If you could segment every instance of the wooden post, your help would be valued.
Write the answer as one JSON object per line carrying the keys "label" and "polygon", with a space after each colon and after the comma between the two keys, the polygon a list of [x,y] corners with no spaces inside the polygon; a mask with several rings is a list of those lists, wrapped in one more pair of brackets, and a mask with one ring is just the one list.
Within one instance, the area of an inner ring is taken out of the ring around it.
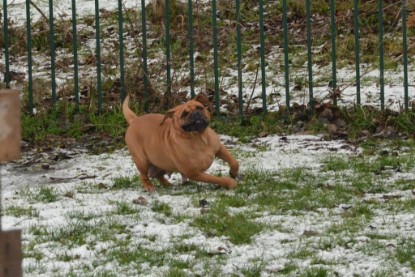
{"label": "wooden post", "polygon": [[21,132],[20,119],[20,106],[19,91],[17,90],[7,89],[5,90],[0,90],[0,163],[8,161],[17,160],[20,155]]}
{"label": "wooden post", "polygon": [[21,230],[13,230],[11,231],[1,231],[0,234],[0,277],[22,277],[22,262],[21,239]]}
{"label": "wooden post", "polygon": [[[0,90],[0,163],[18,159],[20,155],[21,132],[20,117],[20,106],[19,91],[8,89],[6,90]],[[21,238],[21,230],[2,231],[1,226],[1,216],[0,219],[0,277],[22,277],[22,261]],[[1,178],[0,181],[0,212],[2,207],[1,204]]]}

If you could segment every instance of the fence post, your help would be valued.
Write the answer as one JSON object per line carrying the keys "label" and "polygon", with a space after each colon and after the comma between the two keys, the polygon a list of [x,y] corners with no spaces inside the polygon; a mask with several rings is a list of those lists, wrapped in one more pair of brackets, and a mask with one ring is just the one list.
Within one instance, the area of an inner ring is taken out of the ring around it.
{"label": "fence post", "polygon": [[268,112],[267,111],[266,98],[266,84],[265,79],[266,75],[265,70],[265,51],[264,30],[264,21],[263,0],[259,0],[259,18],[260,38],[260,56],[261,74],[262,94],[262,108],[264,113]]}
{"label": "fence post", "polygon": [[193,99],[195,96],[194,85],[195,87],[194,80],[194,55],[193,34],[193,17],[192,0],[188,0],[188,31],[189,51],[189,55],[190,75],[190,86],[191,98]]}
{"label": "fence post", "polygon": [[243,90],[242,69],[242,53],[241,40],[242,42],[241,33],[241,19],[240,4],[240,0],[236,0],[236,27],[237,35],[236,33],[237,45],[237,58],[238,90],[238,99],[239,111],[239,115],[242,119],[243,115]]}
{"label": "fence post", "polygon": [[378,0],[378,14],[379,44],[379,66],[380,74],[379,78],[380,86],[380,92],[381,110],[383,111],[385,107],[384,106],[384,99],[385,101],[384,94],[384,51],[383,30],[383,11],[382,0]]}
{"label": "fence post", "polygon": [[55,57],[55,51],[54,32],[54,28],[53,7],[53,0],[49,0],[49,25],[50,31],[49,35],[50,43],[50,52],[51,72],[51,76],[52,100],[52,104],[55,105],[57,99],[56,98],[56,78]]}
{"label": "fence post", "polygon": [[283,24],[284,44],[284,61],[285,81],[285,87],[286,105],[287,109],[290,109],[290,100],[289,79],[289,66],[288,45],[288,39],[289,41],[288,34],[287,11],[287,0],[283,0],[282,6],[283,10]]}
{"label": "fence post", "polygon": [[361,105],[360,84],[360,57],[359,36],[359,0],[354,0],[354,10],[353,14],[354,18],[354,31],[355,51],[355,63],[356,79],[356,91],[357,105]]}
{"label": "fence post", "polygon": [[119,45],[120,51],[119,49],[120,61],[120,79],[121,93],[120,98],[121,102],[123,102],[125,98],[126,94],[125,85],[125,81],[124,60],[124,50],[123,29],[123,23],[122,4],[122,0],[118,0],[118,18],[119,38]]}
{"label": "fence post", "polygon": [[80,103],[79,89],[78,70],[78,45],[77,38],[78,40],[77,31],[76,10],[76,0],[72,0],[72,24],[73,40],[73,44],[74,64],[74,86],[75,100],[78,107],[79,107]]}
{"label": "fence post", "polygon": [[171,0],[165,0],[165,25],[166,53],[166,61],[167,81],[167,97],[163,98],[169,102],[165,103],[168,105],[166,106],[170,106],[171,92],[172,81],[171,80],[171,58],[170,31],[170,14],[169,1]]}
{"label": "fence post", "polygon": [[33,114],[34,113],[33,92],[33,74],[32,69],[33,71],[32,60],[32,43],[31,26],[30,5],[30,0],[26,0],[26,14],[27,22],[26,20],[27,38],[27,42],[28,64],[28,90],[29,108],[29,112]]}
{"label": "fence post", "polygon": [[407,31],[406,20],[407,22],[406,13],[406,0],[402,0],[402,26],[403,46],[403,56],[404,76],[404,94],[405,110],[407,111],[409,108],[408,77],[408,57],[407,36]]}
{"label": "fence post", "polygon": [[331,20],[330,21],[331,31],[331,35],[332,55],[332,82],[333,102],[334,105],[337,105],[337,97],[338,97],[337,93],[337,89],[336,62],[336,31],[335,10],[335,0],[330,0],[330,16]]}
{"label": "fence post", "polygon": [[100,37],[100,31],[99,10],[99,1],[95,0],[95,11],[96,31],[96,56],[97,76],[97,85],[98,105],[98,112],[101,113],[102,109],[102,89],[101,68],[101,58]]}
{"label": "fence post", "polygon": [[143,78],[144,94],[144,110],[147,114],[148,110],[148,100],[149,96],[148,89],[148,82],[149,84],[148,76],[147,55],[147,42],[146,21],[146,13],[145,0],[141,0],[141,8],[142,30],[142,42],[143,46],[142,53]]}
{"label": "fence post", "polygon": [[219,87],[219,71],[218,58],[217,27],[216,6],[216,0],[212,0],[212,18],[213,36],[214,64],[214,74],[215,90],[214,88],[215,94],[215,107],[217,115],[220,116],[220,108]]}
{"label": "fence post", "polygon": [[4,40],[5,61],[5,79],[6,87],[10,89],[10,71],[9,48],[9,44],[8,15],[7,4],[7,0],[3,0],[3,12],[4,18],[3,22]]}
{"label": "fence post", "polygon": [[312,53],[311,26],[311,7],[310,0],[306,0],[306,17],[307,47],[308,67],[308,83],[309,91],[310,107],[312,111],[314,110],[314,106],[313,85],[313,81],[312,60]]}

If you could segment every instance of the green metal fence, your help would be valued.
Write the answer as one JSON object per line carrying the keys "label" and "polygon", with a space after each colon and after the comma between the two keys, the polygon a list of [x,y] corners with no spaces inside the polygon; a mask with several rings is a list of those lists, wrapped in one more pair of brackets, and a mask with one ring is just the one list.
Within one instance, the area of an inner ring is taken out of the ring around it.
{"label": "green metal fence", "polygon": [[[244,115],[259,77],[261,111],[266,112],[271,101],[268,89],[270,81],[282,88],[283,93],[279,97],[288,109],[292,104],[293,94],[305,76],[304,86],[299,89],[308,94],[304,103],[313,108],[319,99],[315,96],[316,78],[316,50],[322,46],[316,43],[315,30],[330,24],[327,34],[320,34],[326,52],[330,59],[331,72],[322,74],[329,82],[328,94],[331,102],[337,106],[343,87],[350,87],[351,78],[344,84],[338,74],[338,45],[344,43],[344,37],[351,35],[348,42],[353,45],[353,53],[349,53],[348,66],[353,60],[354,74],[353,82],[355,105],[363,105],[361,92],[362,84],[362,39],[368,45],[373,44],[373,28],[377,29],[378,40],[370,51],[371,58],[363,63],[378,71],[377,80],[380,108],[387,108],[385,96],[385,59],[389,54],[384,50],[385,32],[388,40],[399,40],[399,51],[394,45],[393,54],[400,53],[394,69],[386,68],[402,76],[399,80],[404,101],[403,108],[409,110],[411,101],[409,89],[413,87],[415,80],[408,77],[408,33],[414,34],[413,30],[406,29],[407,13],[414,5],[408,7],[406,1],[339,1],[331,0],[318,10],[311,0],[297,1],[282,0],[282,2],[259,0],[254,6],[243,1],[209,1],[208,4],[190,0],[185,3],[166,0],[156,2],[163,4],[164,16],[161,22],[151,22],[150,16],[154,17],[155,10],[151,12],[151,5],[142,0],[138,3],[136,8],[126,8],[123,0],[117,0],[117,9],[110,14],[116,18],[118,38],[115,48],[106,51],[117,52],[116,71],[112,73],[118,84],[117,93],[119,101],[138,87],[127,87],[125,58],[137,57],[136,65],[142,85],[137,93],[142,95],[144,109],[148,112],[155,83],[163,82],[162,91],[165,106],[170,106],[180,84],[185,79],[189,81],[183,86],[189,96],[194,97],[197,88],[201,86],[200,75],[205,75],[203,87],[211,87],[216,111],[220,112],[222,92],[222,77],[227,68],[235,68],[236,81],[227,85],[236,87],[234,104],[239,115]],[[19,85],[26,92],[29,111],[40,104],[36,97],[33,62],[39,52],[33,49],[33,28],[39,28],[30,16],[41,9],[29,0],[25,1],[26,21],[25,28],[21,29],[16,25],[10,28],[11,16],[9,12],[12,1],[3,0],[3,36],[4,86],[15,86],[17,82],[12,80],[11,65],[24,55],[27,61],[24,81]],[[95,11],[92,25],[95,31],[94,56],[95,60],[94,103],[100,112],[111,89],[103,85],[103,78],[108,80],[108,74],[103,73],[103,48],[103,43],[107,38],[102,37],[103,31],[101,24],[104,12],[99,1],[95,0]],[[83,46],[80,38],[77,11],[80,1],[71,0],[71,45],[67,47],[72,59],[71,93],[76,105],[81,105],[80,83],[84,81],[80,73],[79,49]],[[66,39],[59,38],[64,34],[55,31],[57,24],[53,0],[48,0],[49,64],[50,87],[42,88],[50,93],[52,105],[57,103],[60,92],[58,96],[57,71],[56,51],[60,46],[55,43]],[[338,22],[336,5],[350,5],[350,20],[343,18]],[[155,56],[154,41],[163,47],[164,57],[157,56],[162,64],[159,71],[155,70]],[[126,51],[126,30],[136,34],[136,49]],[[257,43],[259,48],[258,67],[245,65],[256,59],[256,52],[247,59],[247,54]],[[14,50],[23,37],[16,29],[26,34],[25,54]],[[395,21],[384,24],[385,11],[392,9],[396,10]],[[197,60],[200,46],[204,47],[203,65]],[[180,7],[181,15],[173,17],[171,5]],[[270,49],[277,45],[278,58],[270,57]],[[304,56],[304,64],[292,62],[297,56]],[[269,73],[274,63],[280,64],[271,77]],[[183,79],[173,78],[177,72],[186,72]],[[210,21],[203,12],[207,7],[211,10]],[[227,48],[233,53],[227,57],[220,51]],[[349,35],[342,24],[351,22]],[[180,18],[186,24],[178,29],[176,25]],[[316,24],[322,14],[327,15],[327,19]],[[273,78],[280,75],[283,81],[274,82]],[[255,78],[243,78],[250,71]],[[373,58],[373,52],[377,52],[379,58]],[[294,33],[298,23],[299,34]],[[184,59],[182,54],[187,52],[188,58]],[[148,41],[150,30],[152,43]],[[372,17],[377,13],[377,20]],[[206,40],[209,47],[205,49]],[[372,33],[366,34],[370,28]],[[59,25],[64,25],[60,19]],[[343,34],[338,34],[340,28]]]}

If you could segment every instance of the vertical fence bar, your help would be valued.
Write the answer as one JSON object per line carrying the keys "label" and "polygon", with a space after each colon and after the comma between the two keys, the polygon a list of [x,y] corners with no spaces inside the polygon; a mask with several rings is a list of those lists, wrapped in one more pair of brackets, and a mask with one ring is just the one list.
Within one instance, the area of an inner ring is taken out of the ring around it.
{"label": "vertical fence bar", "polygon": [[402,0],[402,26],[403,46],[403,56],[404,76],[404,100],[406,112],[409,108],[409,98],[408,85],[408,57],[407,36],[407,29],[406,22],[407,18],[406,13],[406,0]]}
{"label": "vertical fence bar", "polygon": [[32,68],[33,70],[32,61],[32,43],[31,26],[30,5],[30,0],[26,0],[26,14],[27,22],[26,20],[27,37],[27,41],[28,63],[28,90],[29,112],[32,113],[34,112],[33,93],[33,77]]}
{"label": "vertical fence bar", "polygon": [[218,115],[220,115],[220,108],[219,89],[219,74],[218,55],[218,51],[217,30],[217,19],[216,15],[217,13],[216,4],[216,0],[212,0],[212,18],[213,36],[214,64],[214,72],[215,92],[215,108]]}
{"label": "vertical fence bar", "polygon": [[[165,0],[165,25],[166,53],[166,64],[167,84],[167,90],[166,92],[168,97],[164,98],[168,101],[170,101],[171,95],[172,82],[171,81],[171,51],[170,30],[170,14],[169,1],[171,0]],[[169,106],[171,104],[169,103],[165,103]]]}
{"label": "vertical fence bar", "polygon": [[243,115],[243,90],[242,69],[242,49],[241,44],[242,40],[241,35],[241,19],[240,4],[240,0],[236,0],[236,18],[237,44],[237,55],[238,87],[238,99],[239,111],[239,115],[242,119]]}
{"label": "vertical fence bar", "polygon": [[194,85],[195,87],[194,80],[194,54],[193,33],[193,13],[192,0],[188,0],[188,31],[189,51],[189,55],[190,75],[190,86],[191,98],[195,98],[195,94]]}
{"label": "vertical fence bar", "polygon": [[54,28],[53,7],[53,0],[49,0],[49,25],[50,31],[49,35],[50,43],[50,51],[51,71],[51,79],[52,85],[51,83],[52,89],[52,100],[53,106],[56,102],[56,74],[55,55],[55,51],[54,32]]}
{"label": "vertical fence bar", "polygon": [[383,10],[382,1],[384,0],[378,0],[378,14],[379,44],[379,67],[380,73],[379,77],[380,87],[380,92],[381,110],[383,111],[385,107],[384,102],[385,102],[384,91],[384,51],[383,30]]}
{"label": "vertical fence bar", "polygon": [[147,54],[147,42],[146,21],[146,15],[145,0],[141,0],[141,8],[142,30],[142,45],[143,43],[142,56],[143,77],[144,95],[144,110],[147,114],[148,110],[148,97],[149,99],[148,90],[148,82],[149,84],[148,75]]}
{"label": "vertical fence bar", "polygon": [[75,101],[78,107],[79,107],[80,103],[79,88],[78,67],[78,41],[77,28],[76,7],[76,0],[72,0],[72,23],[73,41],[73,45],[74,65],[74,91]]}
{"label": "vertical fence bar", "polygon": [[260,38],[260,56],[261,74],[262,94],[262,103],[263,113],[267,112],[266,99],[266,87],[265,76],[265,54],[264,23],[264,15],[263,4],[263,0],[259,0],[259,18]]}
{"label": "vertical fence bar", "polygon": [[332,82],[333,100],[333,104],[337,106],[337,98],[338,96],[336,91],[337,89],[336,62],[336,31],[335,10],[335,0],[330,0],[330,19],[331,17],[330,24],[331,33],[332,59]]}
{"label": "vertical fence bar", "polygon": [[119,37],[119,41],[120,69],[120,79],[121,93],[120,98],[121,102],[123,102],[126,96],[125,82],[125,78],[124,57],[124,44],[123,27],[123,23],[122,4],[122,0],[118,0],[118,21]]}
{"label": "vertical fence bar", "polygon": [[282,5],[283,11],[283,21],[284,47],[284,63],[285,81],[285,85],[286,105],[287,109],[290,109],[290,100],[289,79],[289,66],[288,45],[288,33],[287,12],[287,0],[283,0],[283,7]]}
{"label": "vertical fence bar", "polygon": [[7,88],[10,88],[10,66],[9,61],[10,63],[9,56],[9,41],[8,22],[8,15],[7,4],[7,0],[3,0],[3,9],[4,21],[3,25],[4,37],[4,41],[5,61],[5,79],[4,79]]}
{"label": "vertical fence bar", "polygon": [[355,61],[356,81],[356,97],[357,105],[361,106],[361,95],[360,90],[361,92],[360,81],[360,53],[359,32],[359,0],[354,0],[354,10],[353,14],[354,18],[354,31],[355,51]]}
{"label": "vertical fence bar", "polygon": [[101,56],[100,35],[100,31],[99,10],[99,1],[95,0],[95,8],[96,38],[96,56],[97,76],[97,85],[98,105],[98,112],[100,113],[102,110],[102,87],[101,66]]}
{"label": "vertical fence bar", "polygon": [[309,89],[310,107],[313,111],[314,109],[314,105],[313,86],[313,82],[312,61],[312,50],[311,29],[311,7],[310,0],[306,0],[306,24],[307,40],[307,44],[308,72],[308,83]]}

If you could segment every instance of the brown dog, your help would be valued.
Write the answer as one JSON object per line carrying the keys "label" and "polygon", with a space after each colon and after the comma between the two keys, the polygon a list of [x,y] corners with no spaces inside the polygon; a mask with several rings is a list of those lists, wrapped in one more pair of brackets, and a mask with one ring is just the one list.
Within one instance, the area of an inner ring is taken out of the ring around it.
{"label": "brown dog", "polygon": [[162,185],[171,185],[163,175],[179,171],[185,179],[215,184],[230,189],[237,187],[237,181],[228,177],[216,177],[203,172],[209,168],[216,156],[225,161],[230,165],[230,175],[234,178],[238,177],[239,163],[231,154],[220,141],[218,135],[209,127],[210,115],[207,109],[202,103],[207,103],[207,99],[203,96],[199,95],[195,100],[191,100],[168,111],[164,116],[160,114],[148,114],[138,117],[128,108],[129,96],[127,96],[123,104],[123,113],[129,125],[125,137],[126,144],[139,171],[141,180],[146,190],[152,193],[155,189],[154,185],[150,182],[150,178],[155,177]]}

